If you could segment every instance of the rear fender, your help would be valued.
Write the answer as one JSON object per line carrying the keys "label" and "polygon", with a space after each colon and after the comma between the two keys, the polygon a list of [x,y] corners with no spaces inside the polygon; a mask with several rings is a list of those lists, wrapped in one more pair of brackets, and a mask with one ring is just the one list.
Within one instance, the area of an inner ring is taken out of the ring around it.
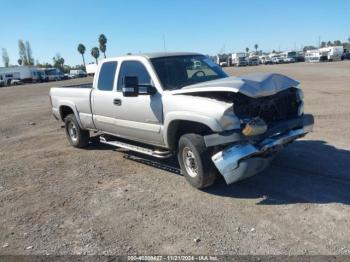
{"label": "rear fender", "polygon": [[73,112],[78,123],[81,128],[83,127],[80,119],[79,113],[75,105],[75,104],[70,101],[66,100],[62,100],[61,102],[60,100],[59,109],[60,118],[63,122],[64,121],[63,116],[61,114],[61,108],[64,106],[66,106],[70,108]]}

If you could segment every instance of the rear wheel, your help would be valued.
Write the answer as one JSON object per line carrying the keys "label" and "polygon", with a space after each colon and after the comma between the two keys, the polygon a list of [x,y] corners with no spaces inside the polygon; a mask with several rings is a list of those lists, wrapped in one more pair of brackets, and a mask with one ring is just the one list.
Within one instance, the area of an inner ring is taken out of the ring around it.
{"label": "rear wheel", "polygon": [[181,137],[179,141],[178,152],[178,158],[179,164],[184,175],[187,181],[193,186],[200,189],[210,186],[213,184],[217,176],[217,171],[210,158],[207,147],[205,145],[204,140],[202,136],[197,134],[186,134]]}
{"label": "rear wheel", "polygon": [[69,114],[65,119],[65,129],[67,138],[70,144],[75,147],[80,148],[86,147],[88,145],[90,136],[89,135],[89,131],[81,129],[76,119],[74,114]]}

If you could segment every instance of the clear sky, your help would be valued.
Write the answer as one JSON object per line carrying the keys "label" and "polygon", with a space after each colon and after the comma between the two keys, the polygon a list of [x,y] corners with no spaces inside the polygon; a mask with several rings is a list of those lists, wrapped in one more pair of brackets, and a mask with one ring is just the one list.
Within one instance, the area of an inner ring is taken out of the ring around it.
{"label": "clear sky", "polygon": [[166,51],[195,51],[207,54],[240,51],[248,47],[252,49],[256,42],[260,49],[267,51],[292,49],[307,45],[317,45],[320,35],[321,41],[336,40],[346,41],[350,35],[350,1],[310,0],[257,0],[253,1],[227,0],[101,0],[61,0],[57,1],[37,0],[0,0],[1,5],[0,26],[0,48],[7,48],[10,58],[10,63],[15,64],[18,59],[18,39],[28,40],[32,47],[34,59],[42,63],[47,62],[52,63],[52,57],[59,52],[68,65],[81,64],[81,57],[77,51],[77,44],[82,43],[87,47],[86,62],[94,61],[89,52],[93,46],[98,46],[97,40],[100,33],[104,33],[108,38],[107,49],[107,57],[129,53],[164,51],[163,35],[165,39]]}

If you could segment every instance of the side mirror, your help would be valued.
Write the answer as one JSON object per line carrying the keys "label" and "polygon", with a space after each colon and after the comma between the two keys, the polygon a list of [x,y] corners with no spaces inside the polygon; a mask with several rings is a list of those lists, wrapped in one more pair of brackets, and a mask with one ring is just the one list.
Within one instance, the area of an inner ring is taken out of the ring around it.
{"label": "side mirror", "polygon": [[139,92],[139,90],[138,77],[134,76],[125,76],[124,81],[124,86],[122,89],[123,96],[128,97],[134,97],[138,96]]}
{"label": "side mirror", "polygon": [[153,95],[157,93],[157,89],[154,86],[150,85],[139,85],[139,94],[142,95]]}
{"label": "side mirror", "polygon": [[139,95],[153,95],[157,93],[157,89],[151,84],[139,84],[138,77],[134,76],[125,76],[124,81],[124,87],[122,88],[123,96],[128,97],[135,97]]}

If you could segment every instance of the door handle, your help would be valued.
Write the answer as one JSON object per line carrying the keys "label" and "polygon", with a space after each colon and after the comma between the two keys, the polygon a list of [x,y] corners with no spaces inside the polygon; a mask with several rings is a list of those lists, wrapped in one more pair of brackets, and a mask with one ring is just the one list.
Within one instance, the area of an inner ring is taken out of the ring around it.
{"label": "door handle", "polygon": [[122,103],[121,99],[114,99],[113,102],[114,105],[121,106]]}

